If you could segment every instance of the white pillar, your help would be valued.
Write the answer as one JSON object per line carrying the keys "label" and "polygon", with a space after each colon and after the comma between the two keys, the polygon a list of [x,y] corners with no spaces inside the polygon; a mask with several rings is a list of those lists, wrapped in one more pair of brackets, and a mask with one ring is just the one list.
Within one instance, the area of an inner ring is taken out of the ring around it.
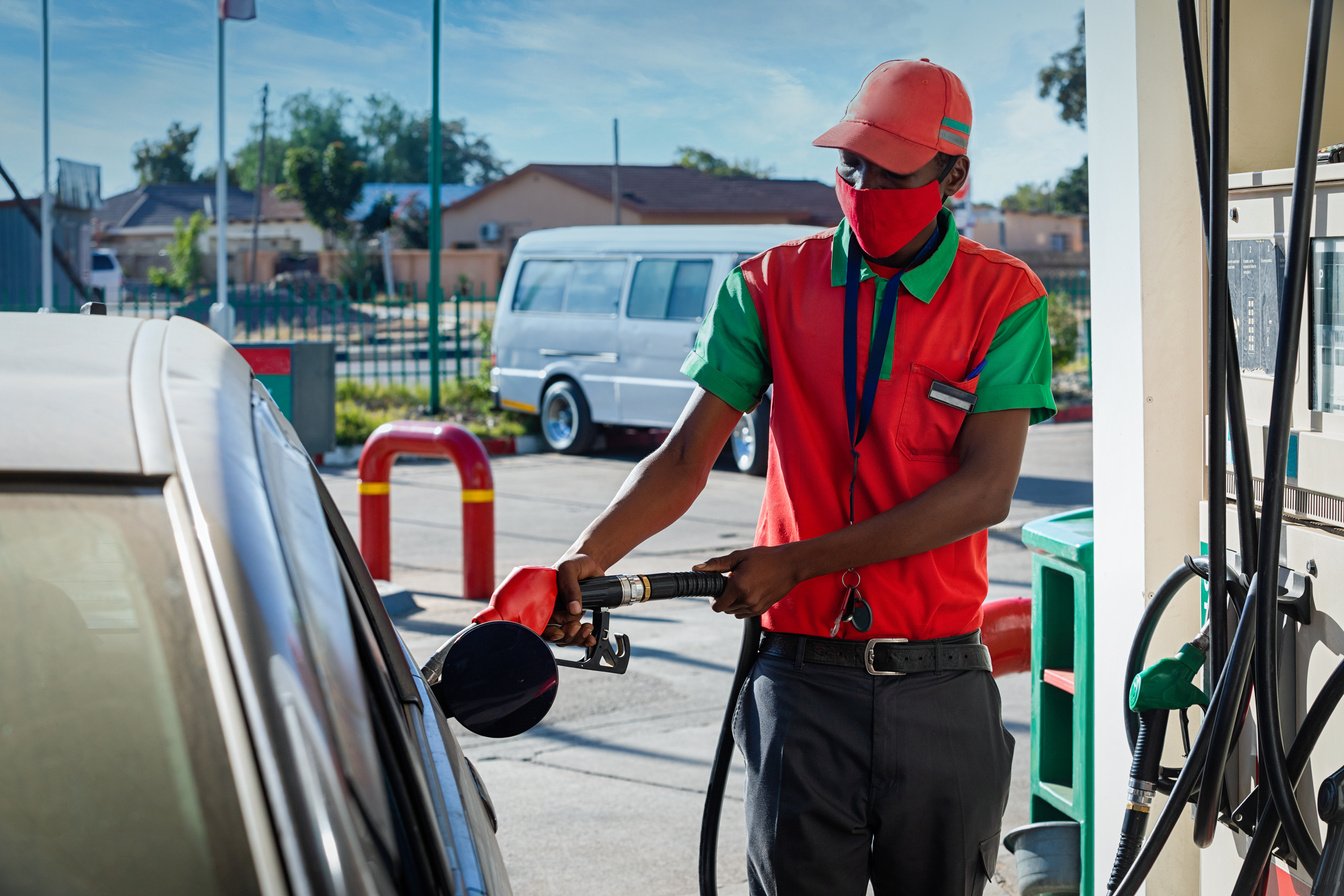
{"label": "white pillar", "polygon": [[[1094,407],[1095,599],[1094,863],[1097,892],[1104,892],[1119,834],[1131,759],[1122,722],[1123,673],[1131,638],[1146,600],[1186,553],[1199,552],[1199,503],[1203,496],[1204,334],[1203,295],[1204,253],[1176,7],[1172,0],[1086,0]],[[1187,818],[1178,825],[1147,885],[1149,895],[1199,893],[1198,862]],[[1193,586],[1172,605],[1149,656],[1170,655],[1178,642],[1194,635],[1198,627],[1198,591]]]}

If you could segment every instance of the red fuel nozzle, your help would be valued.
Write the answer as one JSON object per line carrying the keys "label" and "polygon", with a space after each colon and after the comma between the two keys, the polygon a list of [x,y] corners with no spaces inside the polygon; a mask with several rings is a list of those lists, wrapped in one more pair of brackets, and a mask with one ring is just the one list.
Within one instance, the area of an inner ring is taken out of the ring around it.
{"label": "red fuel nozzle", "polygon": [[473,617],[472,623],[502,621],[515,622],[525,626],[540,636],[554,613],[557,591],[557,577],[555,568],[539,566],[521,566],[513,569],[492,595],[488,605]]}

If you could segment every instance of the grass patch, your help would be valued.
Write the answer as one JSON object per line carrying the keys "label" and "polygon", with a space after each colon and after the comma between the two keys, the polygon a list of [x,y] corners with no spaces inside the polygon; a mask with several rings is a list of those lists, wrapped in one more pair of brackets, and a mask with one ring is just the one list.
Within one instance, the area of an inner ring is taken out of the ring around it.
{"label": "grass patch", "polygon": [[386,422],[425,419],[444,420],[463,426],[480,438],[510,437],[524,434],[535,421],[532,417],[494,409],[487,380],[481,376],[460,382],[448,381],[440,389],[441,412],[435,415],[428,415],[429,391],[428,386],[372,385],[353,380],[341,380],[336,385],[336,440],[339,445],[361,445],[376,428]]}

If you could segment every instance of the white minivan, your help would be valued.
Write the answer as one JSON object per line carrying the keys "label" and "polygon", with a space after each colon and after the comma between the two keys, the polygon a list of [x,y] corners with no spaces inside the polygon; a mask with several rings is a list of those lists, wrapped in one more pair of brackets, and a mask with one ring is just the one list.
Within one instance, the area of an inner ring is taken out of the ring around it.
{"label": "white minivan", "polygon": [[[679,369],[722,282],[739,262],[774,245],[814,233],[818,228],[787,225],[639,225],[574,227],[535,231],[522,236],[513,252],[501,288],[493,337],[492,388],[500,407],[539,415],[542,436],[553,450],[574,454],[589,450],[601,426],[671,428],[695,387]],[[729,446],[738,469],[759,475],[766,469],[768,404],[767,398],[735,430]]]}

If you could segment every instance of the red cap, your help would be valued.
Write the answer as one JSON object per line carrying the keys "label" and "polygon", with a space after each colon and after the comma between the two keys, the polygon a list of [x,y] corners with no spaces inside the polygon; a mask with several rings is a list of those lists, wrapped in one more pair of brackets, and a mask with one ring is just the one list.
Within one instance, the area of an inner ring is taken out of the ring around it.
{"label": "red cap", "polygon": [[950,71],[925,59],[885,61],[870,73],[848,105],[843,119],[813,141],[813,145],[850,150],[894,173],[903,174],[914,172],[932,159],[937,151],[959,156],[966,153],[971,123],[971,103],[962,81]]}

